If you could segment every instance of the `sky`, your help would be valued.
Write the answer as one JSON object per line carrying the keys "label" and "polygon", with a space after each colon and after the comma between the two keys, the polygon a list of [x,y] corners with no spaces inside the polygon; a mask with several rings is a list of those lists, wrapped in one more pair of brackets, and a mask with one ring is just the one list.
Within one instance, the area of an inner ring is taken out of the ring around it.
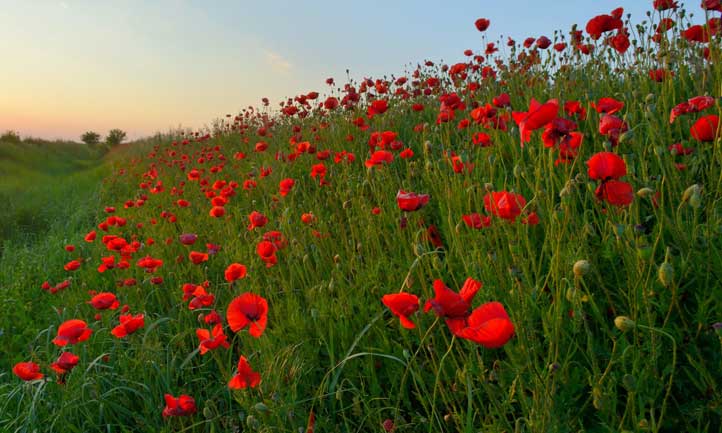
{"label": "sky", "polygon": [[[82,133],[91,129],[104,135],[112,128],[124,129],[132,139],[178,127],[199,128],[228,113],[236,113],[244,107],[260,105],[261,98],[268,97],[274,105],[286,97],[313,91],[326,92],[325,78],[334,77],[337,84],[346,82],[346,69],[355,79],[403,73],[409,66],[427,59],[452,63],[464,60],[464,49],[481,50],[486,42],[509,36],[519,41],[529,36],[551,36],[556,28],[567,32],[575,22],[583,26],[593,16],[621,6],[639,23],[651,7],[652,0],[477,0],[473,1],[377,0],[350,1],[336,0],[253,1],[133,0],[0,0],[0,133],[11,128],[24,136],[78,140]],[[491,20],[491,26],[482,36],[473,25],[480,16]]]}

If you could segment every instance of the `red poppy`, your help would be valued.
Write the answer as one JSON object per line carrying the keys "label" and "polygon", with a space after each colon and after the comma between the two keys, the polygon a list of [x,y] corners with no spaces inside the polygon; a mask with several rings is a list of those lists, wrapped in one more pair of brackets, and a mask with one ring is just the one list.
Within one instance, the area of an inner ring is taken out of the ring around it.
{"label": "red poppy", "polygon": [[427,204],[429,200],[429,194],[419,194],[412,192],[406,192],[402,190],[398,190],[396,198],[397,204],[400,209],[404,211],[409,212],[418,210]]}
{"label": "red poppy", "polygon": [[488,216],[484,216],[478,213],[473,213],[466,215],[462,215],[462,219],[467,226],[471,228],[478,229],[485,227],[491,226],[491,218]]}
{"label": "red poppy", "polygon": [[164,397],[166,405],[162,412],[162,417],[177,416],[188,416],[196,413],[197,410],[194,398],[187,395],[180,395],[178,398],[174,397],[170,394],[165,394]]}
{"label": "red poppy", "polygon": [[709,115],[699,118],[690,129],[691,136],[697,140],[703,142],[709,142],[714,141],[719,134],[719,117],[716,115]]}
{"label": "red poppy", "polygon": [[65,374],[71,371],[78,363],[80,359],[77,355],[73,354],[70,352],[63,352],[56,361],[49,366],[60,375]]}
{"label": "red poppy", "polygon": [[225,215],[225,208],[221,206],[213,206],[209,212],[210,217],[219,218]]}
{"label": "red poppy", "polygon": [[521,213],[523,207],[526,206],[526,200],[522,195],[508,192],[506,191],[501,191],[499,192],[495,192],[487,193],[484,198],[484,206],[487,211],[496,216],[513,222]]}
{"label": "red poppy", "polygon": [[95,231],[94,230],[90,232],[84,237],[84,239],[85,241],[91,243],[89,242],[93,242],[96,238],[97,235]]}
{"label": "red poppy", "polygon": [[502,304],[498,302],[489,302],[473,310],[467,319],[467,326],[460,330],[458,335],[463,338],[473,341],[489,349],[502,347],[513,336],[515,329],[509,317]]}
{"label": "red poppy", "polygon": [[611,179],[601,183],[595,191],[595,194],[598,199],[603,200],[615,206],[624,207],[632,203],[634,197],[634,193],[632,187],[629,183]]}
{"label": "red poppy", "polygon": [[237,372],[228,383],[228,387],[232,389],[243,389],[247,387],[255,388],[260,383],[261,379],[261,375],[253,370],[245,357],[241,355],[237,367]]}
{"label": "red poppy", "polygon": [[484,18],[480,18],[476,20],[474,24],[478,31],[482,32],[486,30],[487,30],[490,24],[490,20]]}
{"label": "red poppy", "polygon": [[233,332],[237,332],[248,327],[251,335],[257,338],[261,336],[266,328],[267,322],[268,305],[266,300],[260,296],[249,292],[246,292],[232,300],[227,309],[226,318],[230,327]]}
{"label": "red poppy", "polygon": [[602,14],[594,17],[587,22],[586,29],[587,33],[595,40],[599,39],[602,33],[614,30],[618,30],[622,28],[623,24],[622,20],[618,17],[611,15]]}
{"label": "red poppy", "polygon": [[224,274],[225,278],[227,282],[231,283],[239,279],[246,278],[247,270],[246,266],[238,263],[233,263],[227,267]]}
{"label": "red poppy", "polygon": [[256,249],[259,256],[266,264],[266,267],[271,267],[277,263],[277,257],[275,253],[277,248],[272,242],[265,240],[258,244]]}
{"label": "red poppy", "polygon": [[473,279],[469,276],[458,294],[446,286],[442,280],[435,280],[433,284],[435,294],[434,298],[427,301],[424,307],[424,312],[428,312],[433,308],[437,316],[448,318],[462,318],[468,316],[471,302],[480,288],[482,287],[482,282]]}
{"label": "red poppy", "polygon": [[281,180],[279,184],[279,191],[281,196],[286,196],[290,191],[293,187],[295,183],[294,179],[288,178]]}
{"label": "red poppy", "polygon": [[653,0],[653,8],[659,11],[664,11],[670,9],[676,10],[678,7],[677,1],[675,0]]}
{"label": "red poppy", "polygon": [[118,338],[123,338],[135,332],[140,328],[144,327],[144,314],[140,313],[140,314],[134,316],[131,314],[124,314],[119,317],[120,324],[111,330],[111,334]]}
{"label": "red poppy", "polygon": [[315,216],[311,213],[303,213],[301,217],[301,221],[305,224],[308,225],[312,224],[315,220]]}
{"label": "red poppy", "polygon": [[401,325],[405,328],[410,329],[415,328],[415,324],[407,317],[409,316],[417,311],[419,307],[419,300],[417,296],[409,293],[399,293],[397,294],[389,294],[382,297],[383,304],[389,308],[393,314],[399,317]]}
{"label": "red poppy", "polygon": [[79,260],[73,260],[69,262],[64,266],[64,270],[69,271],[74,271],[78,269],[81,265],[81,261]]}
{"label": "red poppy", "polygon": [[203,253],[195,251],[191,251],[189,254],[189,259],[190,259],[192,263],[197,265],[199,264],[207,261],[209,256],[207,253]]}
{"label": "red poppy", "polygon": [[613,114],[621,110],[624,106],[624,101],[619,101],[610,97],[604,97],[600,98],[598,102],[592,102],[591,104],[594,109],[599,113]]}
{"label": "red poppy", "polygon": [[519,128],[521,139],[521,144],[523,148],[524,143],[529,141],[531,136],[531,132],[544,126],[556,118],[558,111],[558,103],[556,99],[552,99],[543,104],[541,104],[532,98],[528,112],[513,112],[512,115]]}
{"label": "red poppy", "polygon": [[33,362],[19,362],[13,366],[12,372],[21,379],[25,381],[29,381],[41,379],[44,375],[40,371],[40,366]]}
{"label": "red poppy", "polygon": [[65,322],[59,326],[56,338],[52,340],[54,344],[61,347],[70,344],[75,344],[87,340],[92,333],[92,329],[88,328],[85,321],[78,319],[72,319]]}
{"label": "red poppy", "polygon": [[200,341],[199,351],[202,356],[210,350],[213,350],[221,346],[225,348],[229,348],[229,342],[227,341],[227,337],[224,333],[222,325],[219,323],[214,326],[212,332],[205,329],[197,329],[196,334]]}
{"label": "red poppy", "polygon": [[266,225],[268,221],[267,217],[261,213],[256,211],[252,211],[248,218],[250,222],[247,228],[250,231],[258,227],[260,228]]}
{"label": "red poppy", "polygon": [[120,305],[120,304],[115,294],[108,292],[101,292],[92,297],[92,299],[87,303],[92,305],[96,310],[117,309]]}
{"label": "red poppy", "polygon": [[591,179],[598,180],[618,179],[626,175],[626,164],[622,158],[615,154],[610,152],[599,152],[591,157],[587,162],[588,170],[588,174]]}

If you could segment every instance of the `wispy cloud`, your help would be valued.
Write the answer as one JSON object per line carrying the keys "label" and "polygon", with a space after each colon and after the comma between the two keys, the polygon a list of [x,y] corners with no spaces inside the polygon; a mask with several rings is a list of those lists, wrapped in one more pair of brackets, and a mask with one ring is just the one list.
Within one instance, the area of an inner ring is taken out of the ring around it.
{"label": "wispy cloud", "polygon": [[292,65],[290,62],[279,54],[268,50],[264,50],[264,56],[266,61],[273,71],[285,73],[291,69]]}

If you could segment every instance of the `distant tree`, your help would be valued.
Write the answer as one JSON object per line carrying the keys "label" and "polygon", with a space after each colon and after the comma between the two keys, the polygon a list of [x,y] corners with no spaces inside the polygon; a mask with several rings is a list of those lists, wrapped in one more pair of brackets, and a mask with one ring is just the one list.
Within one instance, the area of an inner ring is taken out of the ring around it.
{"label": "distant tree", "polygon": [[86,144],[91,147],[94,147],[98,145],[100,141],[101,135],[93,131],[86,131],[81,137],[81,141],[82,141]]}
{"label": "distant tree", "polygon": [[125,132],[119,129],[111,129],[108,134],[105,141],[109,146],[114,147],[120,144],[125,140],[126,136]]}
{"label": "distant tree", "polygon": [[21,142],[21,138],[18,132],[13,130],[7,130],[6,132],[1,135],[0,136],[0,141],[19,143]]}

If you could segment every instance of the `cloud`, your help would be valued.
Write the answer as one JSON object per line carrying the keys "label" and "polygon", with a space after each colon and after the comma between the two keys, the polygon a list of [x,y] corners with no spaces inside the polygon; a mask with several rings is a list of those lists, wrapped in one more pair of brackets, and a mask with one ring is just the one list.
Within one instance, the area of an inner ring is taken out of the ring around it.
{"label": "cloud", "polygon": [[69,10],[69,4],[64,1],[61,1],[59,4],[62,8],[67,10],[68,8]]}
{"label": "cloud", "polygon": [[273,71],[279,72],[286,73],[292,68],[292,64],[287,60],[277,53],[268,50],[264,50],[264,56],[266,61]]}

